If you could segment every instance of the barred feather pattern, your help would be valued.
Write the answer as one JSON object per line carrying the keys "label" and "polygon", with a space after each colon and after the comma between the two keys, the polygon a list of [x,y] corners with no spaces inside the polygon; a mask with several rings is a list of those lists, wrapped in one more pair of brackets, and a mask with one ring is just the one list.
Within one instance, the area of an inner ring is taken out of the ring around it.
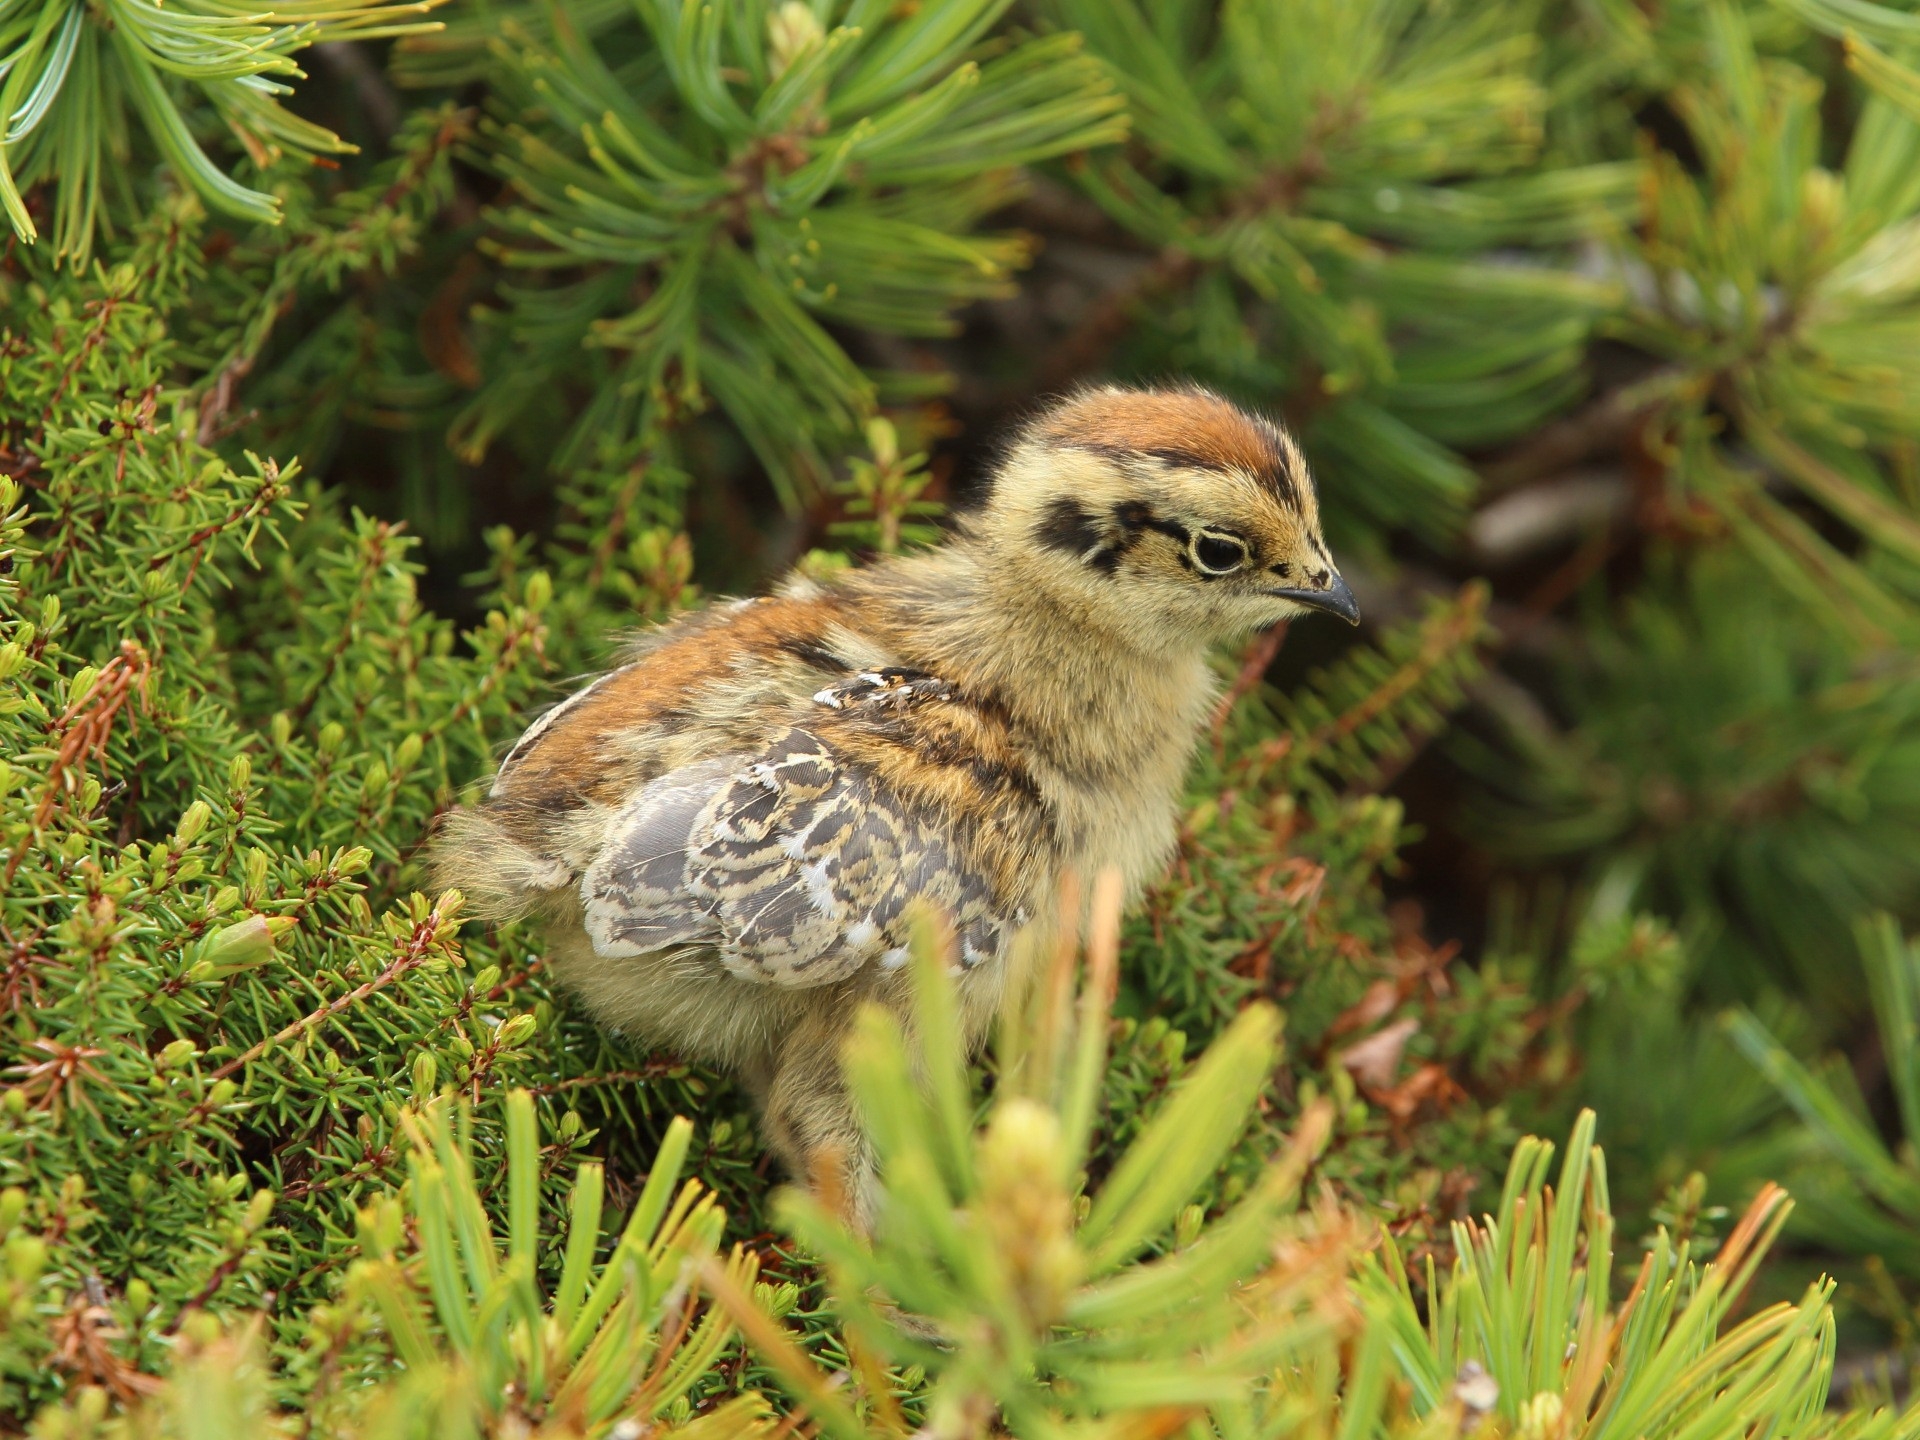
{"label": "barred feather pattern", "polygon": [[900,798],[804,728],[786,729],[759,755],[736,755],[684,767],[649,783],[614,824],[612,841],[580,881],[585,929],[597,953],[613,959],[681,947],[712,947],[730,973],[742,979],[786,987],[824,986],[847,978],[869,964],[892,969],[907,959],[907,903],[916,898],[951,917],[959,940],[959,963],[966,969],[997,956],[1025,914],[1000,900],[983,874],[962,864],[946,827],[902,804]]}

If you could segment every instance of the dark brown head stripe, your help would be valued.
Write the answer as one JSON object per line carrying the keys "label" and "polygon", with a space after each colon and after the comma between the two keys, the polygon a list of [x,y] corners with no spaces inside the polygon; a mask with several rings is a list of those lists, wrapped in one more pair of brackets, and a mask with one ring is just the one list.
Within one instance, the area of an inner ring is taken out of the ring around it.
{"label": "dark brown head stripe", "polygon": [[1246,472],[1267,484],[1282,501],[1298,508],[1298,480],[1290,447],[1274,426],[1203,390],[1185,389],[1174,391],[1093,390],[1073,397],[1040,419],[1032,433],[1051,443],[1092,450],[1115,457],[1144,456],[1187,467]]}

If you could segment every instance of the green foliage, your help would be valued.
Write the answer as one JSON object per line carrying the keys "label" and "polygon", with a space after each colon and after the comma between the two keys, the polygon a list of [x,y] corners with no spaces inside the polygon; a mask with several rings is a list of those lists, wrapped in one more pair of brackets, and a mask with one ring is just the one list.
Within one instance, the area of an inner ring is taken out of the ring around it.
{"label": "green foliage", "polygon": [[1462,741],[1457,750],[1484,779],[1481,821],[1512,852],[1536,861],[1563,856],[1589,857],[1596,889],[1621,889],[1627,905],[1671,915],[1725,1000],[1744,994],[1757,958],[1800,980],[1813,1004],[1840,1006],[1857,987],[1833,975],[1831,938],[1872,907],[1909,907],[1920,899],[1920,678],[1903,655],[1872,665],[1839,645],[1812,615],[1789,611],[1753,565],[1723,552],[1647,590],[1614,622],[1591,626],[1587,653],[1568,666],[1560,697],[1582,725],[1564,732],[1530,711],[1509,711],[1500,747],[1486,751]]}
{"label": "green foliage", "polygon": [[[1920,923],[1914,272],[1920,33],[1904,10],[1823,0],[1443,4],[1164,0],[471,3],[268,9],[0,3],[0,191],[21,242],[0,257],[0,1429],[84,1435],[754,1433],[776,1382],[825,1430],[1376,1435],[1909,1435],[1907,1417],[1828,1417],[1829,1289],[1782,1268],[1828,1262],[1900,1341],[1914,1317],[1912,930]],[[1201,744],[1170,870],[1094,951],[1101,979],[1073,1004],[1065,957],[980,1075],[940,1048],[925,1092],[878,1020],[854,1062],[893,1168],[880,1229],[851,1237],[816,1196],[776,1208],[743,1098],[722,1080],[600,1034],[547,986],[537,931],[462,929],[458,896],[419,895],[418,844],[538,706],[605,661],[625,629],[803,569],[927,542],[990,435],[1045,390],[1110,374],[1191,374],[1286,415],[1302,437],[1372,629],[1355,645],[1304,626],[1250,645]],[[1610,1187],[1581,1121],[1558,1185],[1529,1141],[1486,1223],[1464,1224],[1521,1125],[1556,1125],[1584,1100],[1620,1166]],[[1736,1223],[1730,1210],[1774,1174],[1804,1193],[1794,1255],[1756,1270],[1778,1197]],[[388,35],[396,46],[343,48],[280,110],[302,48]],[[752,1342],[736,1350],[692,1297],[696,1277]],[[661,1218],[683,1154],[701,1197]]]}
{"label": "green foliage", "polygon": [[1146,344],[1137,365],[1198,373],[1263,404],[1284,396],[1325,479],[1330,526],[1338,544],[1396,524],[1436,536],[1456,521],[1475,490],[1475,477],[1448,448],[1522,435],[1580,390],[1583,347],[1593,322],[1616,304],[1615,291],[1547,263],[1492,263],[1483,252],[1498,245],[1552,247],[1608,231],[1632,210],[1637,167],[1628,162],[1540,167],[1549,96],[1526,6],[1296,3],[1289,0],[1144,6],[1133,0],[1057,0],[1051,8],[1104,58],[1133,106],[1140,153],[1093,159],[1079,176],[1099,205],[1161,257],[1139,284]]}
{"label": "green foliage", "polygon": [[1870,1115],[1848,1068],[1838,1062],[1811,1069],[1784,1047],[1762,1020],[1746,1008],[1729,1012],[1725,1025],[1735,1045],[1787,1102],[1806,1128],[1794,1135],[1801,1153],[1792,1174],[1804,1198],[1806,1231],[1839,1250],[1873,1259],[1905,1281],[1920,1278],[1920,1249],[1913,1231],[1920,1209],[1920,1178],[1911,1137],[1920,1133],[1920,1074],[1916,1074],[1916,1026],[1920,1026],[1920,948],[1903,938],[1892,916],[1882,915],[1858,926],[1858,946],[1872,989],[1874,1011],[1898,1109],[1900,1145],[1891,1148]]}
{"label": "green foliage", "polygon": [[[1621,334],[1671,363],[1658,382],[1657,442],[1676,451],[1671,505],[1712,515],[1812,613],[1866,647],[1911,642],[1920,547],[1914,465],[1920,374],[1920,275],[1912,245],[1920,199],[1913,158],[1920,153],[1920,120],[1883,95],[1868,95],[1836,169],[1823,164],[1819,81],[1797,67],[1757,56],[1739,6],[1707,5],[1710,70],[1673,94],[1706,173],[1691,175],[1670,155],[1652,163],[1644,244],[1645,288],[1622,319]],[[1846,528],[1855,543],[1840,547],[1782,501],[1788,487]]]}
{"label": "green foliage", "polygon": [[512,21],[494,47],[499,98],[486,152],[517,201],[502,213],[501,259],[518,275],[493,328],[512,364],[499,364],[454,426],[455,444],[477,454],[529,404],[559,387],[584,384],[593,393],[555,463],[620,468],[641,457],[677,460],[673,431],[687,417],[716,404],[746,440],[789,504],[827,476],[827,455],[851,439],[874,408],[877,381],[850,358],[826,327],[843,324],[894,336],[945,333],[956,305],[1002,293],[1024,250],[1017,238],[977,235],[979,220],[1012,197],[1013,166],[1111,141],[1124,131],[1118,100],[1071,36],[1012,44],[983,62],[969,58],[1008,0],[943,0],[906,9],[872,0],[829,6],[753,3],[722,7],[649,0],[634,6],[640,23],[585,39],[562,26],[545,35]]}
{"label": "green foliage", "polygon": [[[685,1120],[674,1121],[625,1224],[603,1262],[596,1260],[603,1192],[602,1166],[583,1163],[572,1183],[560,1276],[550,1297],[539,1285],[539,1199],[542,1176],[533,1100],[525,1090],[507,1096],[505,1176],[508,1230],[504,1247],[483,1207],[469,1148],[457,1145],[445,1104],[430,1108],[409,1126],[410,1174],[404,1201],[380,1200],[360,1216],[362,1259],[350,1275],[348,1295],[377,1310],[407,1372],[376,1405],[414,1425],[386,1420],[390,1429],[416,1428],[429,1417],[444,1430],[463,1409],[480,1433],[538,1425],[594,1437],[634,1418],[725,1440],[757,1434],[764,1406],[752,1392],[730,1400],[692,1426],[671,1426],[691,1415],[689,1393],[704,1382],[731,1337],[731,1323],[711,1308],[693,1324],[688,1284],[719,1247],[724,1218],[697,1180],[673,1193],[692,1133]],[[755,1261],[736,1247],[723,1268],[729,1284],[751,1288]],[[417,1256],[410,1265],[396,1254],[403,1232],[417,1236]],[[433,1321],[416,1299],[423,1273]]]}
{"label": "green foliage", "polygon": [[439,0],[380,0],[341,7],[324,0],[291,0],[264,14],[219,0],[179,0],[170,8],[122,0],[96,6],[63,0],[12,0],[0,9],[0,199],[17,237],[32,243],[40,230],[23,196],[43,179],[53,184],[52,240],[57,255],[85,267],[100,229],[112,229],[111,209],[127,210],[123,195],[105,193],[125,182],[116,173],[133,158],[127,111],[131,107],[146,141],[177,178],[213,209],[247,221],[274,223],[281,213],[274,194],[245,185],[210,159],[175,96],[183,83],[245,149],[254,166],[265,170],[287,150],[304,157],[351,151],[335,134],[284,109],[279,100],[303,74],[291,57],[317,42],[411,35],[438,27],[415,19]]}
{"label": "green foliage", "polygon": [[[1492,1411],[1519,1433],[1595,1437],[1830,1433],[1835,1423],[1825,1412],[1835,1341],[1829,1282],[1811,1286],[1798,1304],[1779,1303],[1732,1324],[1740,1299],[1791,1207],[1777,1188],[1759,1196],[1712,1263],[1695,1267],[1684,1242],[1677,1246],[1661,1231],[1643,1258],[1627,1300],[1611,1310],[1613,1233],[1603,1154],[1592,1143],[1594,1115],[1581,1114],[1555,1186],[1546,1186],[1554,1147],[1531,1137],[1516,1147],[1499,1210],[1482,1224],[1457,1223],[1453,1271],[1442,1284],[1428,1271],[1425,1314],[1395,1248],[1362,1269],[1361,1293],[1378,1308],[1370,1341],[1380,1354],[1359,1359],[1356,1373],[1379,1372],[1390,1353],[1412,1382],[1415,1411]],[[1871,1424],[1911,1426],[1881,1415]]]}

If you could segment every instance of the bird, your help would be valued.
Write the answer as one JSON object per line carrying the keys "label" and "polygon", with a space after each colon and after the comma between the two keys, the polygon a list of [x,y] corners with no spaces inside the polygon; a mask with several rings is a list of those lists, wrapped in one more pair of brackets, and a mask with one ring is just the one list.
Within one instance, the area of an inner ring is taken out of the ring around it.
{"label": "bird", "polygon": [[1359,623],[1358,608],[1324,541],[1315,484],[1285,427],[1198,386],[1153,387],[1089,386],[1040,409],[1010,433],[979,497],[953,516],[942,543],[813,579],[796,573],[764,596],[715,603],[639,635],[611,668],[538,717],[504,756],[482,803],[450,811],[434,840],[433,870],[484,919],[535,918],[544,928],[552,974],[607,1029],[735,1073],[756,1100],[763,1140],[800,1182],[821,1184],[825,1164],[850,1222],[871,1227],[879,1194],[873,1153],[841,1075],[841,1049],[866,1002],[909,1016],[908,942],[915,913],[930,907],[950,926],[962,1031],[976,1048],[1039,934],[1055,923],[1064,877],[1116,872],[1125,898],[1136,898],[1173,855],[1183,777],[1219,690],[1209,655],[1215,646],[1312,611]]}

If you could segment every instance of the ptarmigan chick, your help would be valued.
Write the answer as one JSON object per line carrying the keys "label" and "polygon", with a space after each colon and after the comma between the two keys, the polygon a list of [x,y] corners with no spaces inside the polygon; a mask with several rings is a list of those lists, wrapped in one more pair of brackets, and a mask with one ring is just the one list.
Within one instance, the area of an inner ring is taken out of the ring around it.
{"label": "ptarmigan chick", "polygon": [[492,918],[540,915],[551,940],[553,973],[605,1024],[650,1043],[735,1069],[757,1093],[770,1143],[802,1178],[829,1146],[848,1167],[854,1219],[870,1218],[872,1161],[841,1084],[839,1050],[862,1000],[903,1008],[911,901],[944,909],[957,937],[963,1016],[971,1040],[981,1038],[1009,981],[1015,934],[1052,916],[1061,875],[1117,869],[1130,898],[1170,857],[1182,774],[1215,695],[1208,646],[1314,609],[1357,622],[1357,608],[1322,539],[1314,487],[1299,453],[1283,430],[1202,390],[1089,389],[1040,415],[1015,436],[986,496],[939,549],[885,560],[823,585],[794,578],[774,596],[713,606],[651,633],[615,668],[539,718],[507,755],[483,806],[451,815],[436,848],[438,872]]}

